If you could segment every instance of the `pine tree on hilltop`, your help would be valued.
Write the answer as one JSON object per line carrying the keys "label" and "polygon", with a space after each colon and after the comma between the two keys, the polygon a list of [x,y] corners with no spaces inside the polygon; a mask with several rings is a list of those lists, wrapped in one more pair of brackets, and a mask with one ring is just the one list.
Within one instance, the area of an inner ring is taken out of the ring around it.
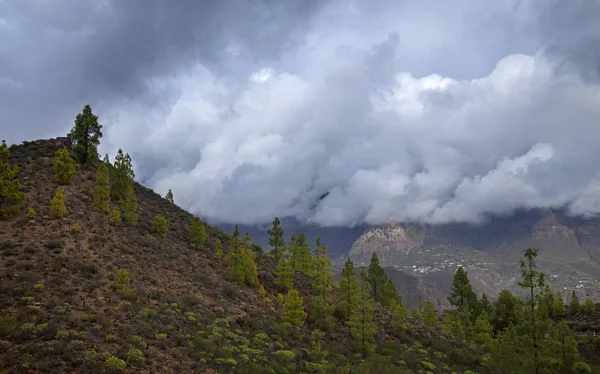
{"label": "pine tree on hilltop", "polygon": [[334,326],[333,314],[333,307],[330,301],[332,288],[331,281],[333,275],[331,270],[332,266],[331,261],[327,255],[327,249],[325,245],[320,246],[320,239],[317,237],[317,245],[314,251],[313,269],[312,276],[313,282],[312,286],[314,295],[311,300],[309,311],[310,320],[316,324],[320,329],[327,330]]}
{"label": "pine tree on hilltop", "polygon": [[285,249],[285,241],[283,237],[284,232],[283,231],[279,218],[276,216],[272,224],[272,229],[268,230],[269,238],[269,245],[271,248],[271,253],[278,262],[281,258],[282,254]]}
{"label": "pine tree on hilltop", "polygon": [[193,221],[189,229],[189,242],[191,247],[195,249],[203,249],[203,246],[206,239],[206,231],[203,223],[198,217],[194,217]]}
{"label": "pine tree on hilltop", "polygon": [[10,151],[4,140],[3,140],[0,146],[0,219],[5,219],[17,214],[19,210],[25,201],[26,197],[25,193],[20,191],[20,184],[17,178],[19,171],[18,166],[11,166],[9,162]]}
{"label": "pine tree on hilltop", "polygon": [[173,204],[174,204],[174,197],[171,189],[169,189],[165,196],[165,199],[169,202]]}
{"label": "pine tree on hilltop", "polygon": [[281,255],[276,267],[275,271],[275,275],[274,284],[279,287],[285,290],[290,290],[293,286],[293,277],[294,271],[291,264],[287,251],[284,251]]}
{"label": "pine tree on hilltop", "polygon": [[127,154],[123,154],[123,150],[119,149],[113,166],[110,170],[111,190],[111,198],[118,203],[125,202],[130,188],[133,186],[135,175],[132,166],[131,157]]}
{"label": "pine tree on hilltop", "polygon": [[109,212],[110,194],[110,190],[109,171],[106,163],[102,163],[97,170],[95,184],[93,194],[93,210],[100,212]]}
{"label": "pine tree on hilltop", "polygon": [[98,116],[94,115],[90,105],[85,105],[82,112],[76,116],[75,123],[68,136],[73,145],[73,150],[77,160],[81,164],[86,166],[98,158],[97,147],[100,143],[102,125],[98,124]]}
{"label": "pine tree on hilltop", "polygon": [[50,215],[55,218],[60,218],[64,216],[67,212],[64,201],[64,191],[62,187],[59,187],[50,203]]}
{"label": "pine tree on hilltop", "polygon": [[54,178],[57,183],[61,185],[70,185],[73,177],[76,171],[74,163],[67,148],[64,147],[56,151],[55,155],[54,166],[55,173]]}
{"label": "pine tree on hilltop", "polygon": [[244,281],[246,285],[253,287],[258,286],[259,283],[258,278],[258,272],[252,247],[251,238],[247,232],[242,242],[244,270]]}
{"label": "pine tree on hilltop", "polygon": [[308,245],[306,236],[303,232],[296,238],[296,244],[294,248],[296,252],[295,254],[296,260],[296,265],[295,272],[301,272],[308,276],[312,276],[313,266],[313,260],[310,251],[310,246]]}

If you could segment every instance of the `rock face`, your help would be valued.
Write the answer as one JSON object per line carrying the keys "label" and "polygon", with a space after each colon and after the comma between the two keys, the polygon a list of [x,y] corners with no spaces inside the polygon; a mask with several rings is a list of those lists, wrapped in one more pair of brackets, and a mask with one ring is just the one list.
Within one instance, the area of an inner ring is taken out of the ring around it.
{"label": "rock face", "polygon": [[399,224],[392,224],[385,227],[370,228],[354,242],[350,250],[350,255],[365,253],[380,252],[407,252],[414,248],[423,244],[423,240],[425,236],[425,230],[415,227],[406,226]]}
{"label": "rock face", "polygon": [[[520,276],[519,265],[524,250],[530,247],[539,248],[538,267],[547,274],[548,281],[553,288],[567,295],[573,290],[596,299],[600,298],[600,284],[597,280],[600,276],[600,219],[587,219],[571,217],[561,210],[538,209],[518,212],[511,216],[494,218],[480,225],[473,225],[456,223],[440,225],[394,224],[369,229],[354,242],[349,253],[356,265],[367,265],[372,253],[377,252],[382,265],[421,279],[416,285],[423,294],[427,294],[440,305],[446,305],[444,294],[448,292],[453,274],[458,266],[466,268],[475,289],[492,297],[505,288],[519,293],[517,282]],[[414,301],[414,292],[397,283],[397,288],[405,291],[405,297]]]}

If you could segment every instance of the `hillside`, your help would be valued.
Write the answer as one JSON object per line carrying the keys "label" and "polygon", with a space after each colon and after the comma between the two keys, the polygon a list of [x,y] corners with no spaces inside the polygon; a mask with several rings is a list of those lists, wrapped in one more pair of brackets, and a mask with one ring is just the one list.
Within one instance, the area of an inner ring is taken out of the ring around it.
{"label": "hillside", "polygon": [[[194,217],[143,186],[134,184],[138,203],[139,223],[137,227],[109,225],[108,214],[91,211],[96,165],[86,169],[79,166],[71,184],[64,187],[67,215],[55,220],[48,215],[49,202],[58,188],[53,176],[54,154],[58,148],[71,145],[65,138],[27,142],[11,147],[10,163],[20,166],[19,180],[27,201],[16,216],[0,222],[0,373],[95,373],[123,371],[129,373],[210,373],[381,372],[422,372],[426,368],[437,367],[436,373],[460,372],[480,367],[480,352],[433,328],[425,327],[421,322],[406,320],[407,330],[402,332],[392,327],[392,313],[380,307],[375,308],[377,352],[372,357],[362,358],[354,345],[348,328],[336,314],[333,327],[322,336],[314,334],[315,326],[310,320],[294,331],[281,324],[282,308],[277,295],[283,291],[273,285],[275,260],[253,245],[260,284],[264,286],[265,295],[260,295],[258,287],[240,286],[229,282],[226,262],[215,255],[215,242],[221,240],[226,254],[231,236],[209,225],[204,250],[192,250],[188,243],[188,228]],[[168,237],[157,237],[152,228],[152,220],[159,213],[168,220]],[[297,287],[307,306],[311,299],[311,280],[300,277]],[[125,283],[124,292],[116,292],[117,282]],[[37,213],[35,218],[25,216],[30,207]],[[130,280],[122,278],[125,269]]]}

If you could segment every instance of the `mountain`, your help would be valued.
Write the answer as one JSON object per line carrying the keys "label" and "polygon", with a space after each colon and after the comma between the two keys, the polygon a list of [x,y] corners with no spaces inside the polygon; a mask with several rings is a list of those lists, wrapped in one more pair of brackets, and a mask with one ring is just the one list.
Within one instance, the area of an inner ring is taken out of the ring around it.
{"label": "mountain", "polygon": [[576,290],[580,297],[589,296],[595,299],[600,299],[600,218],[587,219],[569,216],[564,210],[542,209],[533,209],[502,217],[490,217],[487,221],[477,225],[462,223],[456,223],[439,225],[393,224],[368,229],[352,245],[348,254],[357,264],[366,263],[373,252],[377,252],[381,263],[397,270],[431,281],[436,289],[447,290],[457,266],[465,267],[477,292],[494,295],[505,288],[518,293],[517,279],[521,276],[517,265],[525,249],[532,247],[539,249],[538,267],[547,274],[548,282],[552,288],[562,290],[565,296]]}
{"label": "mountain", "polygon": [[[394,323],[392,312],[373,304],[374,341],[379,348],[366,359],[361,358],[359,340],[345,322],[337,289],[328,301],[332,308],[333,323],[323,334],[317,331],[315,322],[296,313],[304,323],[296,326],[283,323],[282,290],[274,285],[275,260],[256,245],[252,247],[261,287],[242,285],[231,281],[230,266],[216,251],[217,243],[222,243],[225,255],[231,252],[232,236],[219,229],[206,224],[206,240],[202,250],[190,248],[187,231],[195,217],[145,187],[134,183],[139,217],[137,226],[109,224],[109,214],[91,210],[98,161],[90,167],[78,167],[70,185],[63,186],[67,214],[61,218],[52,218],[49,213],[50,201],[59,187],[54,179],[55,152],[64,146],[70,148],[72,144],[65,138],[28,142],[10,147],[10,163],[20,167],[18,178],[27,200],[15,216],[0,221],[0,373],[293,373],[402,372],[421,372],[436,367],[441,374],[481,369],[480,352],[438,329],[427,327],[421,321],[403,320],[402,330]],[[300,307],[308,311],[313,297],[312,280],[299,274],[295,285],[301,298]],[[167,237],[158,236],[153,226],[155,215],[167,218]]]}

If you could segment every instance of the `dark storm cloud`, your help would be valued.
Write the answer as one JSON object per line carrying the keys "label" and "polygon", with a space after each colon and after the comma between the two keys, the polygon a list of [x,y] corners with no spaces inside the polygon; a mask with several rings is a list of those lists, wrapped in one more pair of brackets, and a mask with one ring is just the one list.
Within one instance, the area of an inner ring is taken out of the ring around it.
{"label": "dark storm cloud", "polygon": [[138,178],[162,193],[172,187],[177,204],[216,221],[268,223],[274,215],[291,216],[325,225],[345,225],[399,221],[478,221],[490,213],[504,214],[518,208],[568,206],[574,214],[594,215],[600,212],[600,174],[595,162],[600,156],[600,90],[598,68],[599,6],[592,0],[502,0],[493,2],[424,0],[282,1],[119,1],[87,2],[65,0],[51,3],[0,0],[0,6],[0,62],[0,127],[12,141],[64,133],[83,104],[90,102],[106,127],[101,151],[112,153],[119,147],[132,154]]}

